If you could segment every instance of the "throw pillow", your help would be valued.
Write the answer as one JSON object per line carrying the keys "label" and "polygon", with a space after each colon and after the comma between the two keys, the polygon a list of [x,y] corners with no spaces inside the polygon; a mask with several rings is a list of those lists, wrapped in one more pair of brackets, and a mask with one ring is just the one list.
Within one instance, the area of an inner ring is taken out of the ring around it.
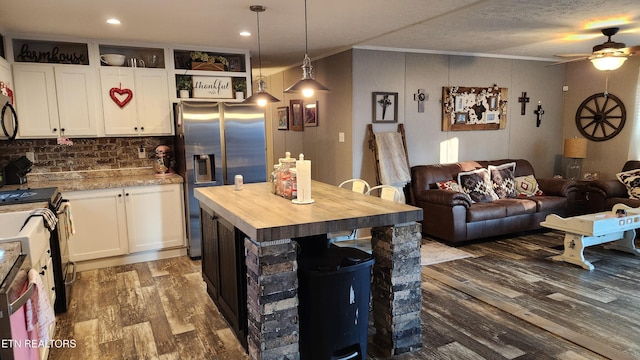
{"label": "throw pillow", "polygon": [[449,190],[459,192],[463,192],[463,190],[458,183],[454,180],[450,180],[446,181],[436,182],[436,185],[438,189]]}
{"label": "throw pillow", "polygon": [[488,165],[488,171],[490,172],[493,189],[500,199],[517,197],[516,196],[514,176],[516,164],[515,162],[507,163],[498,166]]}
{"label": "throw pillow", "polygon": [[515,189],[517,197],[523,197],[540,196],[545,194],[539,189],[537,181],[533,175],[528,175],[526,176],[516,177],[514,180],[515,185]]}
{"label": "throw pillow", "polygon": [[616,174],[616,177],[624,184],[627,189],[630,199],[640,199],[640,168],[632,170]]}
{"label": "throw pillow", "polygon": [[458,174],[458,182],[464,191],[464,192],[468,194],[473,202],[490,202],[499,199],[495,192],[494,192],[490,177],[489,171],[484,168],[466,172],[462,172]]}

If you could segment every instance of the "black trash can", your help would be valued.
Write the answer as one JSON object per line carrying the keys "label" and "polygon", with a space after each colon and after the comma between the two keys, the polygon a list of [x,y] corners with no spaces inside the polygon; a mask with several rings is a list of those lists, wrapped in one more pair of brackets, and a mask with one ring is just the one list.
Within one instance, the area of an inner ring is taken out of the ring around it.
{"label": "black trash can", "polygon": [[356,248],[330,246],[318,256],[303,257],[298,259],[299,295],[300,354],[301,359],[323,360],[334,359],[366,359],[370,294],[371,286],[371,270],[374,260],[371,255]]}

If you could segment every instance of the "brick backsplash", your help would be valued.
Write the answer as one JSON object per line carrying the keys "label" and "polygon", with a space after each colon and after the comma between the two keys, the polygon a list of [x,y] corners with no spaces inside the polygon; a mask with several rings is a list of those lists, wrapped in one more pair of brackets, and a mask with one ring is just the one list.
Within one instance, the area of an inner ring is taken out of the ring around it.
{"label": "brick backsplash", "polygon": [[[35,160],[32,171],[39,173],[67,171],[148,167],[152,166],[152,159],[155,155],[154,150],[157,145],[164,144],[173,148],[173,137],[107,137],[103,138],[94,138],[72,139],[74,145],[58,145],[56,139],[41,139],[8,141],[0,140],[0,167],[4,167],[9,162],[23,156],[27,152],[34,152]],[[141,146],[146,150],[146,159],[138,159],[138,151]]]}

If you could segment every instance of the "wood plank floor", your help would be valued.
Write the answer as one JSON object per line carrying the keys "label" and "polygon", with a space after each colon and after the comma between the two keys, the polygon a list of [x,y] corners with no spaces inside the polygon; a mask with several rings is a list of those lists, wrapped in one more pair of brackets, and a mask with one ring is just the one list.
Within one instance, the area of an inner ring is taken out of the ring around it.
{"label": "wood plank floor", "polygon": [[[548,258],[561,252],[553,247],[562,246],[562,234],[555,232],[530,234],[460,247],[476,257],[422,267],[423,308],[422,312],[423,348],[416,352],[395,357],[400,360],[415,359],[640,359],[640,282],[639,277],[640,257],[595,246],[585,249],[585,255],[596,267],[590,272],[574,265],[553,261]],[[78,273],[70,311],[58,317],[57,339],[76,339],[76,348],[51,349],[49,359],[247,359],[246,355],[207,294],[200,273],[200,262],[182,257]],[[368,359],[381,359],[374,343],[370,343]]]}

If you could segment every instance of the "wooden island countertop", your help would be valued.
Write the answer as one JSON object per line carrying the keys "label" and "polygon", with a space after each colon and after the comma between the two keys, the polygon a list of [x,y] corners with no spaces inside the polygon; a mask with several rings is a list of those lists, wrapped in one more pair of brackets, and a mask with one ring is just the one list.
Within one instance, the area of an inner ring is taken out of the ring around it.
{"label": "wooden island countertop", "polygon": [[[232,329],[247,346],[249,357],[253,359],[265,359],[300,358],[298,312],[298,257],[296,242],[323,238],[324,233],[370,227],[373,258],[373,276],[371,288],[373,309],[371,315],[375,332],[372,342],[376,348],[376,356],[388,357],[420,349],[422,345],[420,315],[422,303],[420,255],[422,209],[408,205],[384,200],[376,196],[369,196],[312,180],[312,203],[302,205],[272,194],[270,183],[258,183],[244,184],[242,190],[235,190],[233,185],[196,188],[195,197],[200,203],[203,255],[203,275],[209,294],[219,307],[228,308],[226,298],[246,300],[246,309],[227,311],[231,317]],[[216,270],[215,255],[219,264],[240,262],[247,265],[235,276],[224,270]],[[245,255],[237,256],[220,254],[234,246]],[[235,296],[228,287],[246,289]],[[239,326],[239,322],[247,322],[246,332]],[[242,281],[229,280],[230,275]]]}
{"label": "wooden island countertop", "polygon": [[302,205],[294,204],[290,200],[277,196],[270,192],[270,183],[244,184],[242,190],[234,190],[234,185],[199,188],[195,190],[195,198],[200,201],[201,206],[205,206],[230,222],[252,239],[258,242],[322,234],[342,230],[382,226],[388,226],[422,220],[422,209],[404,204],[386,201],[374,196],[367,196],[321,182],[312,181],[312,197],[315,203]]}

